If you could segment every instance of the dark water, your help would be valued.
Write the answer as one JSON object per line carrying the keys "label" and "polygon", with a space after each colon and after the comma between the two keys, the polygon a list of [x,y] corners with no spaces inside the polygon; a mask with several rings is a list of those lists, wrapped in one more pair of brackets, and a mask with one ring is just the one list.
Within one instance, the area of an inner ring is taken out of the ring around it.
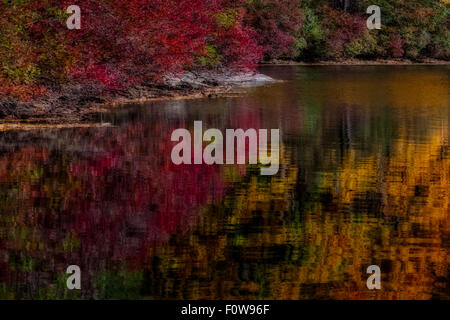
{"label": "dark water", "polygon": [[[0,134],[0,298],[136,298],[159,299],[407,299],[450,298],[450,214],[449,210],[450,165],[449,144],[450,68],[446,66],[424,67],[266,67],[260,71],[286,82],[246,90],[242,95],[216,99],[167,101],[126,107],[101,116],[102,121],[113,123],[113,127],[4,132]],[[193,120],[202,120],[205,128],[281,128],[280,171],[276,176],[261,176],[258,167],[241,165],[216,166],[198,165],[172,165],[170,133],[177,128],[193,129]],[[65,269],[72,264],[80,265],[82,272],[82,290],[67,291]],[[373,264],[381,267],[382,290],[368,290],[366,268]]]}

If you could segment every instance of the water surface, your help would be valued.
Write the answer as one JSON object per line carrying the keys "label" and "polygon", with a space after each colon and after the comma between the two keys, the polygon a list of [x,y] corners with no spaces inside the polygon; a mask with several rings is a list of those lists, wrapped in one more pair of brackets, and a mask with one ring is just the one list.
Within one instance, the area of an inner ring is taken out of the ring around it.
{"label": "water surface", "polygon": [[[449,271],[450,235],[449,209],[450,165],[449,146],[450,66],[358,66],[262,67],[261,72],[285,81],[262,87],[247,89],[240,95],[213,99],[164,101],[127,106],[99,116],[101,121],[113,123],[113,127],[59,129],[22,132],[0,133],[0,298],[59,298],[240,299],[450,299]],[[202,120],[205,128],[277,128],[281,129],[280,170],[276,176],[261,176],[258,167],[241,165],[216,166],[192,165],[175,166],[170,162],[171,132],[179,127],[193,130],[194,120]],[[65,269],[72,264],[80,265],[82,272],[82,291],[67,291]],[[382,267],[382,290],[368,290],[366,268],[373,264]]]}

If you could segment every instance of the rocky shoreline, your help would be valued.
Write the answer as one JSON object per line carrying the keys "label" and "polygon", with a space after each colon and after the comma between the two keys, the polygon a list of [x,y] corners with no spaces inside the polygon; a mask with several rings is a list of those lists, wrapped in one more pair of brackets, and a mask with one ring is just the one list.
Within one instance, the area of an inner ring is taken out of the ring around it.
{"label": "rocky shoreline", "polygon": [[21,102],[5,97],[0,97],[0,125],[8,124],[11,128],[17,128],[17,125],[11,127],[11,124],[67,124],[86,123],[91,121],[95,113],[106,111],[108,107],[130,103],[141,103],[155,100],[212,97],[228,94],[236,87],[244,87],[262,85],[276,81],[265,75],[250,72],[244,73],[220,72],[186,72],[181,74],[164,75],[164,82],[159,84],[150,83],[139,86],[134,86],[127,89],[105,94],[101,87],[91,85],[74,84],[51,90],[47,95],[30,102]]}
{"label": "rocky shoreline", "polygon": [[[31,124],[33,128],[38,125],[83,125],[94,122],[94,115],[99,112],[107,112],[108,108],[131,103],[142,103],[156,100],[177,99],[189,99],[209,97],[216,97],[231,94],[236,87],[248,87],[262,85],[277,81],[265,75],[252,72],[236,73],[222,70],[217,72],[207,71],[191,71],[180,74],[168,74],[164,76],[162,83],[149,83],[138,86],[134,86],[111,93],[105,93],[101,87],[90,84],[73,84],[51,90],[45,96],[30,102],[22,102],[6,97],[0,97],[0,130],[23,128],[23,124]],[[261,64],[274,66],[291,65],[438,65],[449,65],[450,61],[442,60],[428,59],[421,61],[414,61],[402,59],[379,60],[367,60],[349,59],[351,60],[339,61],[300,62],[285,60],[274,60]]]}

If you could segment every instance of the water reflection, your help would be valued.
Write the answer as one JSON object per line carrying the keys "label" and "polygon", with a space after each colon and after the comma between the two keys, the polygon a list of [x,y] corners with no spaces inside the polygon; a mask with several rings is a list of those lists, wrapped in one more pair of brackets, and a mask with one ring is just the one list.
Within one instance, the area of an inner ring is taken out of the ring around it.
{"label": "water reflection", "polygon": [[[449,213],[450,162],[449,151],[449,66],[432,67],[266,67],[262,72],[287,81],[262,88],[250,89],[243,97],[231,98],[159,102],[142,106],[130,106],[101,116],[115,125],[110,128],[87,128],[1,133],[0,141],[0,298],[86,298],[287,299],[407,299],[450,298],[449,267],[450,236]],[[255,166],[174,166],[170,160],[170,134],[174,128],[184,127],[192,130],[194,120],[201,120],[207,128],[281,128],[280,172],[275,176],[261,176]],[[69,264],[79,264],[83,270],[82,293],[65,290],[64,271]],[[372,264],[380,265],[382,272],[382,290],[367,291],[365,269]]]}

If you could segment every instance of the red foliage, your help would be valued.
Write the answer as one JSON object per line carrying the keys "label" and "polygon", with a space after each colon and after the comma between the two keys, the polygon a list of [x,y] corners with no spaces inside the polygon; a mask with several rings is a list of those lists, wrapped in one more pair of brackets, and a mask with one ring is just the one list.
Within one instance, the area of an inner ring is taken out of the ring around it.
{"label": "red foliage", "polygon": [[[243,8],[235,8],[231,11],[239,13],[224,24],[220,22],[220,17],[227,19],[231,4],[225,0],[103,0],[43,0],[39,1],[21,1],[20,4],[0,2],[0,25],[4,36],[0,38],[0,60],[5,61],[8,65],[0,71],[0,95],[13,95],[22,99],[30,99],[40,86],[64,82],[73,78],[85,81],[97,83],[110,90],[121,89],[130,85],[161,80],[164,73],[172,73],[196,66],[202,56],[208,56],[208,49],[215,51],[216,65],[241,69],[254,69],[262,54],[261,48],[256,43],[254,31],[243,25]],[[66,9],[72,5],[78,5],[81,10],[81,30],[69,30],[66,26]],[[12,46],[14,50],[1,50]]]}
{"label": "red foliage", "polygon": [[284,55],[292,56],[297,34],[302,24],[301,13],[298,0],[262,0],[258,1],[251,1],[246,5],[247,11],[245,19],[246,23],[256,31],[256,38],[258,43],[263,47],[266,58],[277,58]]}
{"label": "red foliage", "polygon": [[[82,9],[82,30],[68,30],[66,33],[72,47],[77,48],[74,52],[79,61],[72,69],[72,75],[100,82],[110,89],[136,82],[159,79],[162,73],[180,71],[192,65],[197,57],[202,55],[206,46],[212,41],[217,42],[223,63],[240,68],[254,68],[260,57],[260,49],[252,39],[253,34],[251,30],[242,26],[240,20],[230,28],[221,30],[216,21],[216,15],[223,10],[222,2],[214,0],[132,0],[125,2],[117,0],[110,1],[91,0],[75,1]],[[74,4],[73,0],[68,0],[66,4]]]}
{"label": "red foliage", "polygon": [[215,35],[214,42],[217,43],[217,46],[225,64],[238,69],[254,69],[255,65],[260,61],[263,53],[263,48],[256,43],[255,39],[257,35],[255,31],[243,25],[243,13],[241,9],[236,18],[236,23],[232,26],[228,28],[225,28],[218,26]]}
{"label": "red foliage", "polygon": [[390,49],[392,56],[398,58],[403,56],[404,55],[404,51],[403,47],[405,42],[401,37],[399,34],[395,34],[391,36],[390,41]]}
{"label": "red foliage", "polygon": [[20,100],[25,102],[30,101],[34,98],[41,96],[48,92],[45,86],[33,84],[25,84],[21,85],[9,84],[5,81],[0,78],[0,96],[11,96],[20,98]]}
{"label": "red foliage", "polygon": [[325,32],[327,40],[327,50],[326,54],[328,57],[337,58],[345,56],[345,47],[361,36],[366,29],[366,21],[363,17],[349,14],[341,11],[324,7],[324,14],[326,18],[323,23],[325,28]]}

